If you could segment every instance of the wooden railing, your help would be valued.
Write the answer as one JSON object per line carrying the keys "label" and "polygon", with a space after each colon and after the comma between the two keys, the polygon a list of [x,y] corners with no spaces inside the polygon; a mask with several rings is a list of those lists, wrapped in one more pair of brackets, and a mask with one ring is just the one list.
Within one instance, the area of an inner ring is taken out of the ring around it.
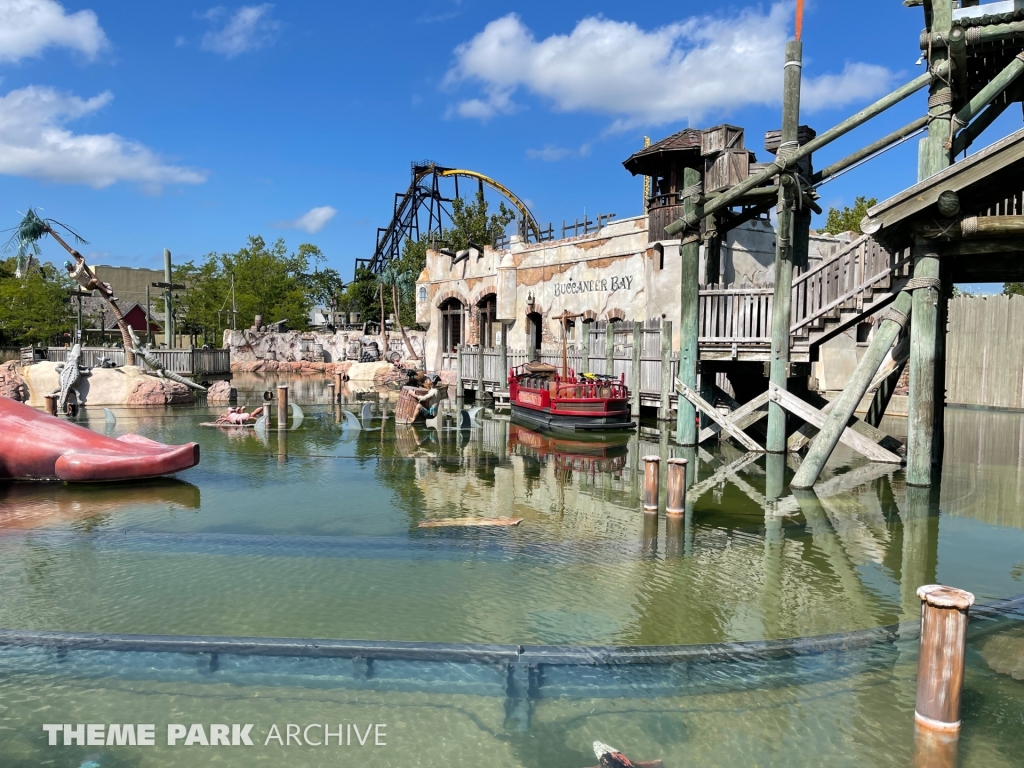
{"label": "wooden railing", "polygon": [[[208,376],[222,376],[230,373],[230,351],[226,349],[160,349],[149,351],[163,365],[166,370],[183,375],[199,377]],[[104,357],[116,366],[125,365],[125,354],[122,348],[100,348],[83,347],[82,352],[81,365],[88,367],[99,366]],[[68,347],[48,347],[47,352],[47,360],[51,362],[65,362],[69,351]]]}
{"label": "wooden railing", "polygon": [[[866,234],[853,241],[826,260],[793,278],[791,335],[806,336],[813,323],[837,316],[842,307],[861,309],[872,304],[875,290],[891,288],[895,280],[909,276],[911,258],[908,252],[890,253]],[[701,343],[713,344],[770,345],[773,290],[771,286],[736,286],[712,285],[699,290],[699,339]]]}

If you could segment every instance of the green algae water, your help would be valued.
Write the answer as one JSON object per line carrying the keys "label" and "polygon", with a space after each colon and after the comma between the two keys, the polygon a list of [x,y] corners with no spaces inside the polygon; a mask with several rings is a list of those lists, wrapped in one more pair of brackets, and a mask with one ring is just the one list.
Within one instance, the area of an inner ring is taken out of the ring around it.
{"label": "green algae water", "polygon": [[[471,429],[404,427],[378,418],[389,406],[376,400],[357,431],[341,409],[359,414],[364,403],[327,404],[323,379],[287,380],[306,418],[292,431],[203,428],[224,408],[122,409],[114,426],[88,411],[81,421],[98,431],[133,432],[168,443],[200,442],[201,465],[175,478],[118,486],[15,484],[0,487],[0,629],[71,634],[328,639],[570,649],[746,643],[888,630],[884,638],[810,656],[737,655],[736,663],[633,666],[621,677],[603,677],[585,663],[508,670],[496,662],[314,660],[241,653],[188,654],[175,650],[0,648],[0,765],[228,765],[541,766],[582,768],[597,763],[589,744],[601,739],[639,760],[663,759],[665,765],[907,765],[912,758],[918,585],[940,581],[974,592],[980,605],[1024,593],[1024,415],[950,409],[941,486],[928,490],[907,488],[901,470],[837,452],[814,492],[790,493],[793,460],[744,455],[728,443],[686,452],[653,429],[627,439],[593,442],[540,435],[485,411]],[[1011,613],[995,628],[971,631],[960,755],[963,765],[1018,765],[1024,741],[1024,633]],[[693,476],[684,521],[641,513],[641,455],[687,456]],[[155,746],[48,745],[44,723],[150,723],[156,726]],[[273,726],[312,725],[310,741],[341,724],[386,725],[383,744],[263,744]],[[167,725],[252,723],[252,747],[167,746]],[[496,514],[524,518],[513,528],[419,528],[421,521]],[[256,405],[277,380],[252,376],[236,378],[241,403]]]}

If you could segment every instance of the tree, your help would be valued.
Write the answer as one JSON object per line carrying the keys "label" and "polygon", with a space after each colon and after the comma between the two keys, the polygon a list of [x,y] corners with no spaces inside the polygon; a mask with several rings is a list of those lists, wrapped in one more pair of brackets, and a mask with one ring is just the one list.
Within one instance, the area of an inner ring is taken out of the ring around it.
{"label": "tree", "polygon": [[1004,283],[1002,291],[1003,295],[1024,295],[1024,283],[1018,282],[1008,282]]}
{"label": "tree", "polygon": [[410,273],[401,271],[395,263],[385,268],[379,277],[380,287],[388,286],[391,292],[393,311],[406,347],[412,359],[419,359],[406,332],[401,316],[399,296],[401,292],[408,291],[412,280]]}
{"label": "tree", "polygon": [[830,206],[824,231],[829,234],[835,235],[848,231],[860,233],[860,223],[866,214],[868,209],[877,204],[877,198],[855,197],[853,208],[845,207],[841,210]]}
{"label": "tree", "polygon": [[3,344],[16,346],[47,345],[56,342],[74,327],[74,315],[69,299],[69,292],[72,287],[65,271],[47,263],[40,266],[37,261],[27,268],[21,278],[15,276],[18,265],[18,257],[0,262],[0,338]]}

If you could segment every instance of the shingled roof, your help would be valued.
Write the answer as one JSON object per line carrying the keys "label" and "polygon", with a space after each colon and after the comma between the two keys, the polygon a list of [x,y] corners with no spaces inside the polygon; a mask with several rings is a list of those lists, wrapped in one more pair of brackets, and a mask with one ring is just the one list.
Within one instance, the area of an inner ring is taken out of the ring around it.
{"label": "shingled roof", "polygon": [[622,165],[633,175],[656,175],[657,171],[663,169],[666,160],[670,157],[682,159],[684,165],[696,167],[700,164],[702,130],[688,128],[669,136],[631,155]]}

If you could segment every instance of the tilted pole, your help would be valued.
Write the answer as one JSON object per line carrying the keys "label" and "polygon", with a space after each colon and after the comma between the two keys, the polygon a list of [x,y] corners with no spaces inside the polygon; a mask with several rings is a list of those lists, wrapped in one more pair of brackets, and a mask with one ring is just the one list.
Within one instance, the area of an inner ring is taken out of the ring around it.
{"label": "tilted pole", "polygon": [[[700,232],[696,229],[687,233],[680,243],[681,265],[680,304],[680,353],[678,378],[691,390],[697,390],[698,359],[699,355],[699,266]],[[680,396],[677,400],[676,442],[685,446],[697,445],[696,408],[687,398]],[[701,220],[704,208],[695,201],[696,194],[684,197],[684,213],[687,217],[694,216],[697,223]],[[697,169],[683,168],[683,183],[685,188],[699,190],[702,182],[702,175]]]}
{"label": "tilted pole", "polygon": [[901,330],[908,321],[912,304],[911,293],[902,290],[883,318],[868,347],[818,433],[811,442],[807,453],[790,484],[794,488],[809,488],[813,486],[826,462],[831,455],[849,421],[865,394],[875,374]]}
{"label": "tilted pole", "polygon": [[[788,385],[790,354],[790,337],[794,244],[794,179],[790,176],[782,176],[780,180],[778,219],[776,246],[770,368],[770,383],[785,391]],[[802,59],[802,42],[794,40],[786,43],[785,58],[783,117],[781,133],[781,143],[776,155],[784,159],[798,148],[797,140],[799,120]],[[786,410],[776,401],[772,399],[769,403],[766,451],[770,453],[786,453]]]}

